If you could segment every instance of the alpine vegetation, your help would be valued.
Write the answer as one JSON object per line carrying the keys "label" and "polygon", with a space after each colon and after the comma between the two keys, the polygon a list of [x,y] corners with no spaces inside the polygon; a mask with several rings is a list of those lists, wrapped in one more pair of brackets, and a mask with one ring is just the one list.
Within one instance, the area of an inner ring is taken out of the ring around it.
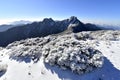
{"label": "alpine vegetation", "polygon": [[43,59],[46,64],[50,64],[52,66],[58,66],[63,69],[65,70],[66,69],[70,70],[75,73],[80,74],[86,73],[94,70],[95,69],[102,67],[103,63],[103,57],[100,51],[95,49],[87,43],[85,41],[76,39],[75,35],[77,33],[73,33],[75,34],[72,34],[62,36],[50,36],[38,38],[34,38],[18,41],[12,43],[7,46],[6,48],[10,50],[9,54],[11,59],[12,59],[22,62],[20,61],[31,62],[31,61],[35,62],[39,61],[40,58],[43,57]]}
{"label": "alpine vegetation", "polygon": [[89,72],[97,68],[98,68],[102,67],[103,63],[103,58],[101,52],[89,46],[83,41],[79,41],[69,36],[65,36],[67,37],[61,37],[61,38],[59,37],[56,39],[47,44],[43,47],[43,56],[45,57],[44,60],[45,58],[45,63],[47,63],[53,66],[55,65],[61,67],[59,68],[65,69],[63,70],[69,69],[73,72],[76,73],[81,74]]}

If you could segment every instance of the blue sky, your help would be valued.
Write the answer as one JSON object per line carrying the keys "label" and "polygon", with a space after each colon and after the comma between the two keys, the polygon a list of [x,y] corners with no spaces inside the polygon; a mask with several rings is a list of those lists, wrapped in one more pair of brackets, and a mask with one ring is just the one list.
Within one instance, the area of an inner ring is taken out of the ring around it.
{"label": "blue sky", "polygon": [[71,16],[77,16],[81,21],[96,22],[111,23],[115,24],[119,24],[120,20],[120,0],[0,0],[0,23],[5,22],[17,20],[41,20],[46,17],[52,17],[54,19],[62,19],[69,18]]}

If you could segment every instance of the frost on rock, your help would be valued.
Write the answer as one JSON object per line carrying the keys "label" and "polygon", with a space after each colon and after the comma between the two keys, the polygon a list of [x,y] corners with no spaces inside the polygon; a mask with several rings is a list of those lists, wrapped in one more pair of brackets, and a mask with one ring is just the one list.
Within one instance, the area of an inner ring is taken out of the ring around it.
{"label": "frost on rock", "polygon": [[1,48],[0,46],[0,51],[3,50],[2,46]]}

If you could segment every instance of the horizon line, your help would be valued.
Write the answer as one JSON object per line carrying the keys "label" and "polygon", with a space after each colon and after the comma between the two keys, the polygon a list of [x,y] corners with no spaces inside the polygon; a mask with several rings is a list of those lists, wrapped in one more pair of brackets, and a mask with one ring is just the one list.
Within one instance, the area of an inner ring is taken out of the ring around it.
{"label": "horizon line", "polygon": [[[18,18],[14,19],[16,18],[12,19],[0,19],[0,25],[8,25],[14,22],[19,21],[29,21],[33,22],[37,21],[35,22],[43,21],[45,18],[44,17],[42,18],[26,18],[22,19]],[[86,23],[98,24],[105,25],[103,24],[108,25],[120,25],[120,23],[116,21],[111,21],[113,22],[109,21],[102,20],[96,19],[98,20],[93,19],[89,19],[79,18],[77,17],[81,22]],[[57,20],[61,21],[62,20],[68,19],[71,17],[67,18],[52,18],[53,20]],[[52,17],[47,17],[47,18],[51,18]]]}

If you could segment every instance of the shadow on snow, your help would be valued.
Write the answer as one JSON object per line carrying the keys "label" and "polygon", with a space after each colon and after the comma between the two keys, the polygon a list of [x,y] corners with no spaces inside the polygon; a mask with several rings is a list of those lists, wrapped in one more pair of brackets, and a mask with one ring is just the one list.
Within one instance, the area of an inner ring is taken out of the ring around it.
{"label": "shadow on snow", "polygon": [[105,57],[104,58],[104,62],[103,67],[95,70],[89,73],[86,73],[82,75],[80,75],[72,73],[72,71],[68,70],[61,70],[63,69],[56,67],[58,66],[53,66],[55,67],[48,65],[50,64],[45,64],[46,68],[52,72],[52,74],[57,74],[60,79],[62,80],[66,79],[75,80],[120,80],[120,70],[116,69],[112,63]]}

